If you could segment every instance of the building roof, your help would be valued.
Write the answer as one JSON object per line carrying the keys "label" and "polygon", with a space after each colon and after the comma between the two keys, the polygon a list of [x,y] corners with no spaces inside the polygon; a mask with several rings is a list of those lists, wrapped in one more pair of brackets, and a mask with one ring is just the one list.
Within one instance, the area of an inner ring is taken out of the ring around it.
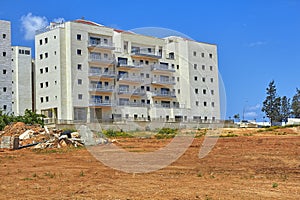
{"label": "building roof", "polygon": [[99,27],[103,26],[103,25],[90,21],[82,19],[76,19],[78,20],[74,20],[74,22],[79,23],[90,25],[99,26]]}

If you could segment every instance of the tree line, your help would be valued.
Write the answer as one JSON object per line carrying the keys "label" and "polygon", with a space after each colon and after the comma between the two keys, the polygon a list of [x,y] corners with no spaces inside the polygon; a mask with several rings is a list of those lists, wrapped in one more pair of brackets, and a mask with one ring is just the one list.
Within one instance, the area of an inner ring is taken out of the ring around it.
{"label": "tree line", "polygon": [[300,118],[300,91],[297,87],[296,89],[296,93],[293,97],[292,99],[291,99],[286,96],[282,96],[282,97],[278,96],[276,86],[274,80],[272,80],[266,89],[266,98],[263,102],[262,110],[265,114],[270,120],[271,125],[277,122],[287,122],[288,118],[292,117],[296,118]]}

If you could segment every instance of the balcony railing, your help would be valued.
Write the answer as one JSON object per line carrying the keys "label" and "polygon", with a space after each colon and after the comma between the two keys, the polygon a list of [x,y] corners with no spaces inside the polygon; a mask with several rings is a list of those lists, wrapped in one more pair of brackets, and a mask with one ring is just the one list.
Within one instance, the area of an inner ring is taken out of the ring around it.
{"label": "balcony railing", "polygon": [[111,49],[111,50],[115,49],[114,43],[110,42],[105,43],[105,42],[94,41],[90,40],[88,43],[88,47],[102,48],[107,49]]}
{"label": "balcony railing", "polygon": [[162,71],[175,72],[175,69],[168,66],[159,64],[154,64],[156,65],[152,65],[151,69],[154,71]]}
{"label": "balcony railing", "polygon": [[160,78],[152,78],[152,79],[151,83],[155,84],[170,85],[175,85],[175,83],[176,85],[175,80],[166,79]]}
{"label": "balcony railing", "polygon": [[158,108],[180,108],[179,105],[164,104],[154,104],[153,107]]}
{"label": "balcony railing", "polygon": [[89,103],[90,106],[102,106],[109,107],[114,106],[114,103],[110,100],[93,99],[92,99],[91,99]]}
{"label": "balcony railing", "polygon": [[141,89],[136,90],[132,90],[119,88],[118,93],[119,94],[127,94],[137,96],[144,96],[146,94],[145,90],[139,90]]}
{"label": "balcony railing", "polygon": [[89,56],[89,62],[104,63],[114,63],[114,58],[101,58],[97,57]]}
{"label": "balcony railing", "polygon": [[95,85],[91,85],[89,89],[89,91],[94,92],[113,92],[114,90],[114,86],[105,86]]}
{"label": "balcony railing", "polygon": [[119,74],[119,81],[123,81],[136,82],[142,82],[143,81],[141,77],[139,76],[134,76],[122,75],[120,76]]}
{"label": "balcony railing", "polygon": [[98,71],[89,71],[89,76],[92,77],[105,77],[112,78],[116,77],[116,73],[113,71],[104,71],[106,72]]}
{"label": "balcony railing", "polygon": [[132,55],[134,55],[148,57],[155,58],[159,59],[162,58],[162,54],[160,53],[155,53],[154,49],[153,51],[148,51],[148,49],[133,49],[131,52]]}
{"label": "balcony railing", "polygon": [[135,107],[144,107],[147,105],[145,103],[135,102],[120,102],[119,101],[118,106],[122,106]]}
{"label": "balcony railing", "polygon": [[155,91],[152,93],[152,96],[157,97],[165,97],[172,98],[176,98],[176,96],[174,92],[167,91],[165,92],[161,92],[163,91],[159,92]]}
{"label": "balcony railing", "polygon": [[117,67],[132,68],[143,68],[144,66],[145,65],[134,64],[136,63],[130,64],[129,64],[126,62],[118,62]]}

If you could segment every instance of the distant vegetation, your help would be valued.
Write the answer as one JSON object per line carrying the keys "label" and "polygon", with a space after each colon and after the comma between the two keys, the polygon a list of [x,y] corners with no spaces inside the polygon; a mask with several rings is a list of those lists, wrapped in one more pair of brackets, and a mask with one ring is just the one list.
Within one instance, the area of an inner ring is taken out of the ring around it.
{"label": "distant vegetation", "polygon": [[45,116],[41,114],[36,114],[36,113],[31,111],[31,110],[26,109],[25,112],[26,113],[22,116],[15,116],[12,114],[7,114],[0,110],[0,130],[3,130],[5,126],[10,124],[14,122],[22,122],[26,124],[39,124],[43,126],[44,126],[44,120]]}

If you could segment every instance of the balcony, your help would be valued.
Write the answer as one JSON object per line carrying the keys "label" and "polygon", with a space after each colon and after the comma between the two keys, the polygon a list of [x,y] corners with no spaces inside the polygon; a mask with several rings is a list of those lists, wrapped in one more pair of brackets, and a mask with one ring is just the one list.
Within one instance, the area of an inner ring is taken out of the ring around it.
{"label": "balcony", "polygon": [[90,92],[113,92],[114,90],[114,86],[107,86],[95,85],[91,85],[89,89]]}
{"label": "balcony", "polygon": [[120,95],[124,95],[137,96],[144,96],[146,94],[145,90],[135,89],[137,90],[132,90],[119,88],[118,94]]}
{"label": "balcony", "polygon": [[175,83],[176,85],[175,80],[166,79],[160,78],[152,78],[151,84],[152,82],[152,84],[167,85],[175,85]]}
{"label": "balcony", "polygon": [[138,102],[120,102],[119,101],[118,106],[122,106],[135,107],[145,107],[146,105],[146,104]]}
{"label": "balcony", "polygon": [[150,51],[147,49],[134,49],[131,51],[131,55],[133,56],[137,56],[151,58],[160,59],[162,58],[162,54],[160,53],[155,53],[155,51],[154,50]]}
{"label": "balcony", "polygon": [[152,91],[152,95],[153,97],[164,98],[176,98],[176,96],[174,92],[166,91],[159,91],[161,92],[154,91],[153,93]]}
{"label": "balcony", "polygon": [[113,64],[115,60],[113,59],[115,58],[103,58],[91,56],[90,55],[88,61],[91,62],[98,64]]}
{"label": "balcony", "polygon": [[162,71],[171,72],[175,72],[175,69],[168,66],[167,65],[155,64],[156,65],[152,65],[151,70],[154,71]]}
{"label": "balcony", "polygon": [[169,104],[165,104],[161,103],[163,104],[154,104],[153,107],[158,108],[175,108],[179,109],[180,108],[179,104],[173,105]]}
{"label": "balcony", "polygon": [[144,65],[135,64],[133,63],[134,64],[129,64],[126,62],[118,62],[117,67],[120,68],[136,69],[140,69],[144,67]]}
{"label": "balcony", "polygon": [[102,42],[90,40],[88,43],[88,47],[91,48],[107,49],[114,50],[115,48],[114,43],[110,42]]}
{"label": "balcony", "polygon": [[139,76],[133,76],[123,75],[119,75],[119,81],[133,82],[137,82],[138,83],[143,82],[142,78]]}
{"label": "balcony", "polygon": [[116,73],[113,71],[104,71],[106,72],[98,71],[89,71],[89,77],[93,77],[102,78],[102,77],[107,78],[114,78],[116,77]]}
{"label": "balcony", "polygon": [[110,107],[114,106],[113,102],[110,100],[93,99],[91,99],[89,103],[89,106],[93,106],[94,108],[94,106],[103,107]]}

